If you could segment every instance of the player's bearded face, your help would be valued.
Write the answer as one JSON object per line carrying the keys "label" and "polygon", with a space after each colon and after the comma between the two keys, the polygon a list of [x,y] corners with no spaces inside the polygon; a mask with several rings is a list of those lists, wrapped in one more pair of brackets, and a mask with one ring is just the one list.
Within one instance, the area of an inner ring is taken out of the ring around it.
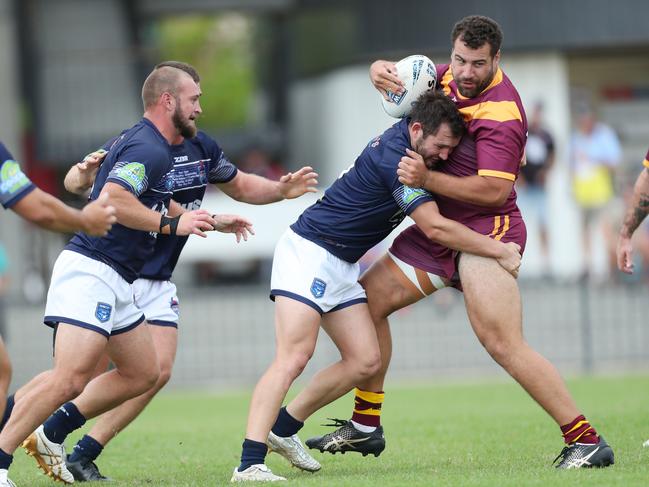
{"label": "player's bearded face", "polygon": [[172,121],[175,127],[184,138],[191,138],[195,136],[197,129],[195,123],[195,118],[193,110],[189,115],[184,115],[181,102],[178,96],[176,99],[176,107],[172,117]]}
{"label": "player's bearded face", "polygon": [[458,38],[455,42],[451,58],[451,67],[454,80],[461,95],[468,98],[473,98],[480,94],[483,90],[487,88],[492,81],[498,68],[499,57],[499,53],[492,57],[490,50],[491,46],[487,43],[477,49],[472,49],[467,46]]}
{"label": "player's bearded face", "polygon": [[419,132],[418,136],[414,142],[414,151],[421,155],[427,168],[432,169],[441,160],[446,160],[454,148],[459,144],[460,138],[453,135],[448,125],[443,123],[436,133],[423,136],[423,132]]}

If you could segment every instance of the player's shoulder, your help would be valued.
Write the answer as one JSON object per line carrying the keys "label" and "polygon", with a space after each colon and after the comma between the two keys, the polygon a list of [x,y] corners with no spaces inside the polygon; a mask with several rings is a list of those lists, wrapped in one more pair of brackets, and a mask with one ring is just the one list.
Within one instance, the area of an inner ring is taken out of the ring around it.
{"label": "player's shoulder", "polygon": [[195,136],[190,139],[191,143],[200,147],[204,149],[208,152],[221,150],[219,145],[215,138],[200,129]]}

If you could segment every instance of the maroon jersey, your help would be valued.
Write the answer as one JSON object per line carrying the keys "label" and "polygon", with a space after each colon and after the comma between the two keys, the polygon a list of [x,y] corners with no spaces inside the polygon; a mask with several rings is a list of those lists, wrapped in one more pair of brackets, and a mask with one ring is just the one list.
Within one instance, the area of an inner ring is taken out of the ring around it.
{"label": "maroon jersey", "polygon": [[[519,95],[509,79],[499,68],[491,84],[475,98],[466,98],[460,94],[448,65],[437,65],[437,72],[442,90],[454,100],[467,125],[467,132],[446,162],[437,163],[437,169],[451,175],[461,177],[477,175],[503,178],[514,182],[518,176],[526,142],[527,121]],[[512,186],[512,191],[504,205],[500,207],[484,207],[473,204],[435,195],[441,215],[462,223],[477,232],[503,242],[517,242],[524,251],[526,240],[526,228],[516,203],[516,193]],[[414,224],[402,232],[393,242],[390,252],[401,260],[417,268],[450,279],[454,286],[459,286],[457,271],[457,252],[431,240]]]}
{"label": "maroon jersey", "polygon": [[648,151],[643,162],[643,166],[649,168],[649,149]]}
{"label": "maroon jersey", "polygon": [[[476,175],[504,178],[513,182],[518,176],[526,142],[527,122],[523,106],[518,93],[509,79],[499,68],[489,86],[473,99],[460,95],[448,64],[436,66],[441,89],[452,98],[467,123],[467,133],[445,162],[438,163],[438,169],[442,172],[458,177]],[[514,188],[503,206],[499,208],[488,208],[435,195],[440,211],[445,217],[465,223],[476,218],[499,215],[520,215],[516,203],[516,194]]]}

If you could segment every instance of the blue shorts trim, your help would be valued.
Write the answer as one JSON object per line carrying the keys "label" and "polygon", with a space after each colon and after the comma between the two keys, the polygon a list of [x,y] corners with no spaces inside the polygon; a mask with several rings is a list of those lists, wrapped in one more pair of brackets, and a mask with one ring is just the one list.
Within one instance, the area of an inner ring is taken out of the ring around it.
{"label": "blue shorts trim", "polygon": [[76,326],[94,331],[102,335],[107,338],[109,338],[109,333],[105,330],[95,325],[84,322],[70,318],[65,317],[53,316],[45,316],[43,320],[44,324],[54,329],[56,325],[60,323],[64,323]]}
{"label": "blue shorts trim", "polygon": [[315,310],[322,316],[324,312],[317,304],[302,296],[288,291],[273,289],[270,293],[270,300],[275,301],[275,296],[282,296],[290,298],[303,303],[311,307]]}
{"label": "blue shorts trim", "polygon": [[147,320],[147,323],[150,325],[178,328],[178,324],[179,323],[175,322],[160,320]]}
{"label": "blue shorts trim", "polygon": [[362,303],[366,303],[368,302],[367,298],[359,298],[340,304],[333,308],[329,311],[326,313],[331,313],[354,305]]}
{"label": "blue shorts trim", "polygon": [[144,313],[137,321],[132,324],[118,330],[113,331],[111,332],[111,336],[113,336],[121,334],[132,330],[146,320],[145,319]]}

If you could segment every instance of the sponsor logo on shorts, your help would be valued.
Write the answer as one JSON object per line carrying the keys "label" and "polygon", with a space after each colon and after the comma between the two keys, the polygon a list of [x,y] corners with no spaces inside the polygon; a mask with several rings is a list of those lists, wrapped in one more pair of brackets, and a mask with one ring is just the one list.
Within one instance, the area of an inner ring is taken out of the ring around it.
{"label": "sponsor logo on shorts", "polygon": [[409,204],[417,198],[426,194],[427,192],[426,190],[419,188],[411,188],[407,186],[403,186],[403,195],[402,199],[405,204]]}
{"label": "sponsor logo on shorts", "polygon": [[5,161],[0,170],[0,193],[9,194],[14,193],[30,184],[29,180],[21,170],[19,165],[16,161],[10,160]]}
{"label": "sponsor logo on shorts", "polygon": [[319,298],[323,297],[324,294],[326,289],[326,283],[322,280],[318,278],[314,278],[314,279],[311,285],[310,290],[312,294],[315,298]]}
{"label": "sponsor logo on shorts", "polygon": [[96,318],[102,323],[107,322],[110,318],[112,311],[112,306],[106,303],[98,302],[95,313]]}

